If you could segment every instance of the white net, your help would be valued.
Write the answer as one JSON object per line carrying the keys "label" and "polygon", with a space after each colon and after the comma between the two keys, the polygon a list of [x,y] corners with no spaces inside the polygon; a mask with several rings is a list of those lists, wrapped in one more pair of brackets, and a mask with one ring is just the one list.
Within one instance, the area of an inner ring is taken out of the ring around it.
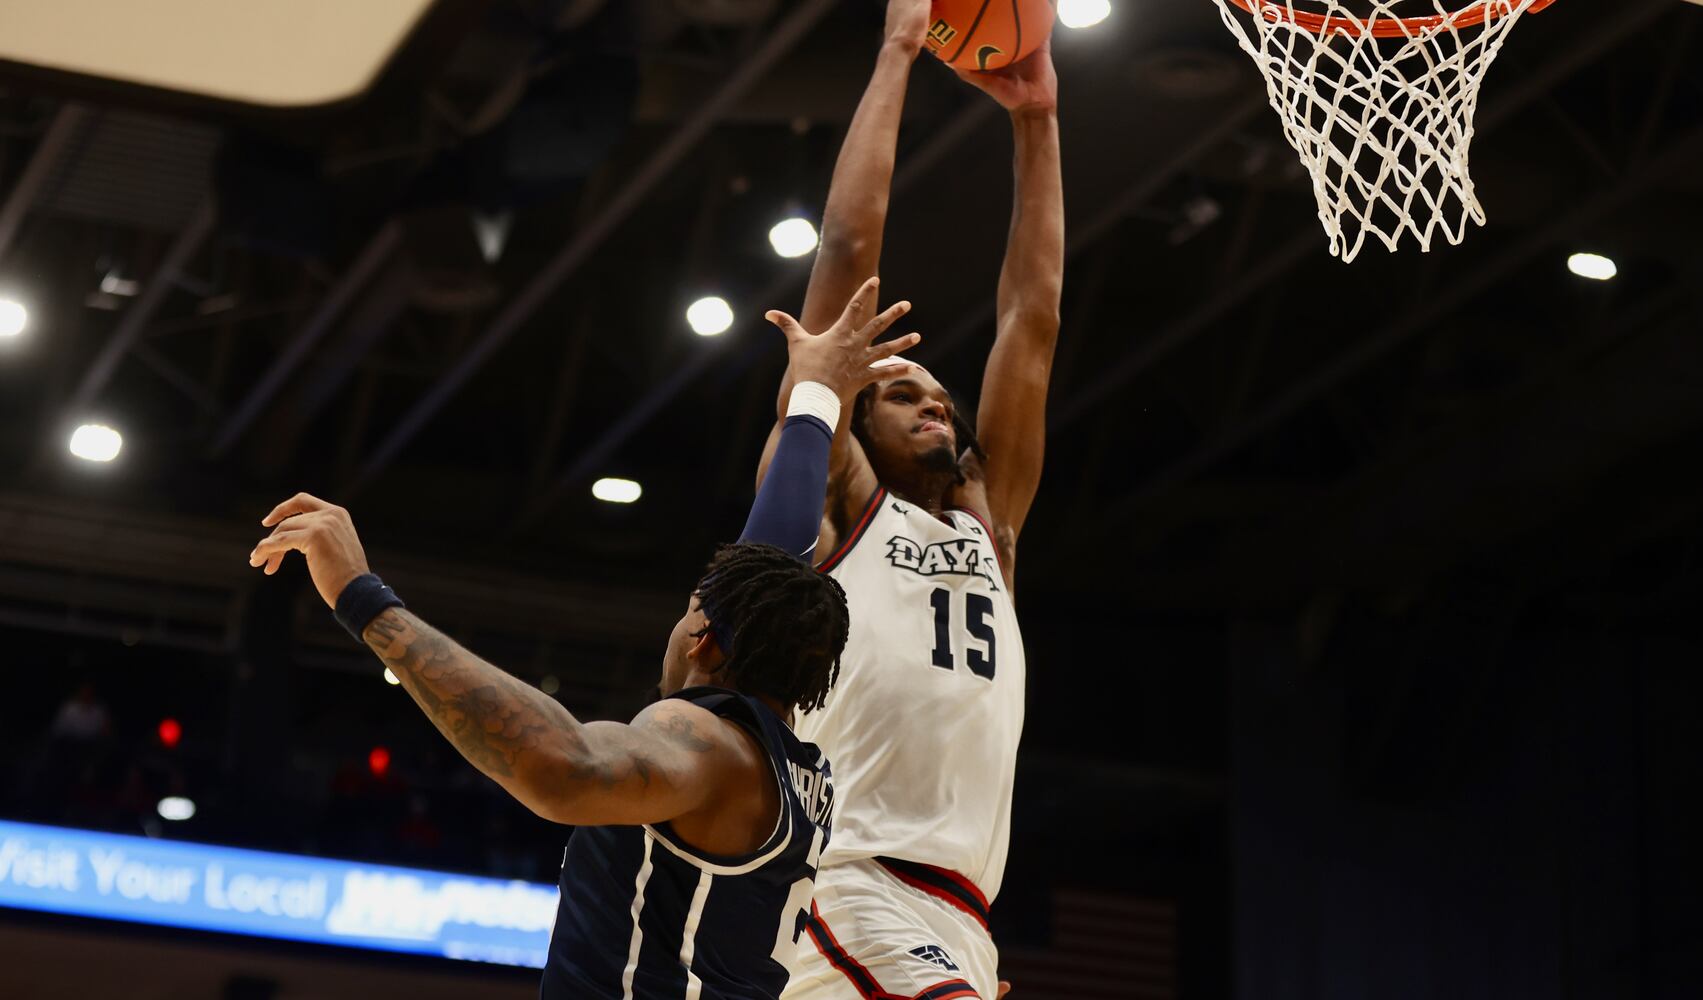
{"label": "white net", "polygon": [[1437,0],[1246,0],[1253,16],[1242,10],[1240,0],[1214,0],[1243,49],[1257,62],[1288,139],[1310,174],[1332,254],[1352,262],[1371,235],[1395,252],[1407,233],[1427,252],[1439,232],[1453,244],[1461,243],[1470,220],[1482,226],[1486,220],[1469,172],[1469,157],[1480,90],[1488,70],[1519,18],[1544,0],[1486,0],[1453,11]]}

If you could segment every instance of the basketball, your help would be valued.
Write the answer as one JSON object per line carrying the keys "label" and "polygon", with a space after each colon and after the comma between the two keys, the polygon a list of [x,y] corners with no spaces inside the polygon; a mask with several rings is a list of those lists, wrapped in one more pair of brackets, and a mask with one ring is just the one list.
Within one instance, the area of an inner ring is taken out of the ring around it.
{"label": "basketball", "polygon": [[933,0],[932,19],[926,42],[929,51],[942,61],[955,68],[972,71],[998,70],[1019,61],[1034,51],[1049,37],[1055,20],[1054,0]]}

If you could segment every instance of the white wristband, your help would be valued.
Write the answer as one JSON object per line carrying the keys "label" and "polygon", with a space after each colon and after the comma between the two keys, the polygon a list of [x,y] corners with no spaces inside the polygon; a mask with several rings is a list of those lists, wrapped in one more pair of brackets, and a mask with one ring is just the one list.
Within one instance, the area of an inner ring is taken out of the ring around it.
{"label": "white wristband", "polygon": [[790,417],[798,415],[811,415],[823,420],[832,431],[837,428],[842,403],[837,394],[823,384],[811,381],[796,383],[791,392],[786,415]]}

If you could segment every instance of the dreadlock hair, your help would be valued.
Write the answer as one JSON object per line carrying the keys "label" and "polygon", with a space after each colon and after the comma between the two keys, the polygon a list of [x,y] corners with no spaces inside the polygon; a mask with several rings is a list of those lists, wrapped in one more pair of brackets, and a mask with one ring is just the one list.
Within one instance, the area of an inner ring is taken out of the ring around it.
{"label": "dreadlock hair", "polygon": [[769,696],[806,713],[822,706],[839,673],[840,656],[849,635],[849,613],[843,588],[834,579],[779,548],[767,544],[743,543],[720,546],[694,591],[726,658],[722,669],[742,692]]}
{"label": "dreadlock hair", "polygon": [[[860,390],[854,400],[849,426],[851,433],[868,454],[872,455],[868,426],[869,409],[881,383],[873,383]],[[960,449],[967,448],[977,457],[985,461],[987,456],[975,433],[973,425],[967,414],[954,404],[952,408],[951,421],[955,441]],[[966,479],[959,470],[956,474],[956,485],[963,485]]]}

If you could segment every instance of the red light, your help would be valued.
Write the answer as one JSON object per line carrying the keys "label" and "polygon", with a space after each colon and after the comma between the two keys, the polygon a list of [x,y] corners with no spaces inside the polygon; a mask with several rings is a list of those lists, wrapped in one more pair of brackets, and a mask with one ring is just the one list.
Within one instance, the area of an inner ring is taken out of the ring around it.
{"label": "red light", "polygon": [[159,724],[157,732],[160,743],[167,749],[176,748],[182,737],[182,727],[178,721],[169,717],[162,720]]}
{"label": "red light", "polygon": [[390,752],[385,748],[381,746],[372,749],[369,754],[368,759],[369,768],[373,776],[382,778],[388,770],[391,761]]}

